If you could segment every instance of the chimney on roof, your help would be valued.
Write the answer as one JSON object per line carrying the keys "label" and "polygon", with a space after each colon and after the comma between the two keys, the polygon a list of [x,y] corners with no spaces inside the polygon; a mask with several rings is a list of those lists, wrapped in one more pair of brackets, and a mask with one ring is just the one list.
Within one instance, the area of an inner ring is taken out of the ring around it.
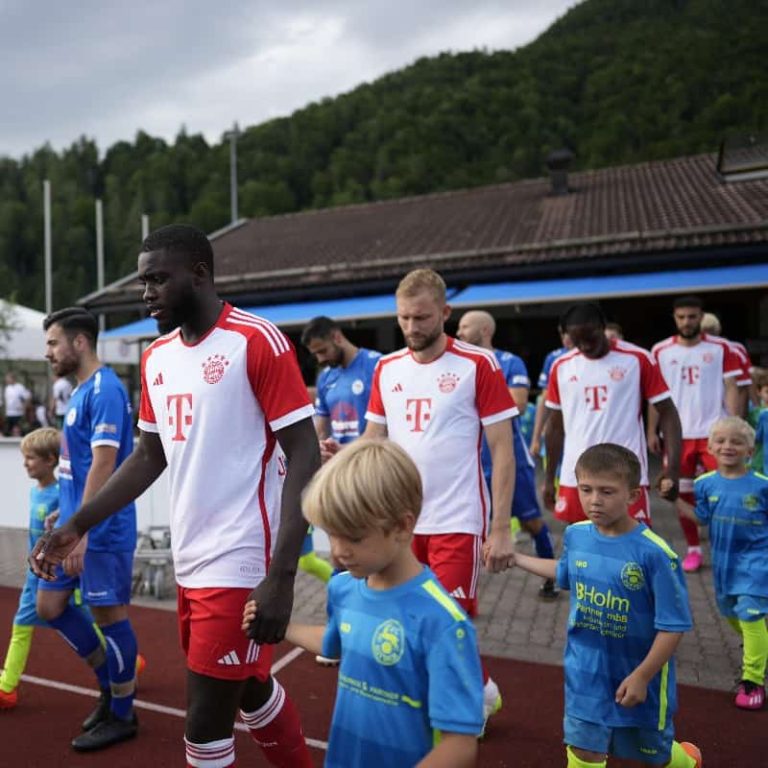
{"label": "chimney on roof", "polygon": [[551,194],[554,196],[563,196],[568,195],[571,191],[568,184],[568,171],[570,164],[574,157],[573,153],[567,147],[552,151],[546,158],[546,164],[549,171],[551,184]]}

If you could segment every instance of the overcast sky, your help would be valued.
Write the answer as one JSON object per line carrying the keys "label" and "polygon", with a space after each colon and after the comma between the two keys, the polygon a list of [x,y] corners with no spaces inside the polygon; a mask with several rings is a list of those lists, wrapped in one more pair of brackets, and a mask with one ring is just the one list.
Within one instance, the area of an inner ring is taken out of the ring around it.
{"label": "overcast sky", "polygon": [[533,40],[577,0],[268,0],[128,0],[119,4],[85,0],[0,0],[0,155],[19,157],[50,141],[56,150],[69,145],[81,135],[95,138],[102,152],[119,139],[132,140],[139,129],[172,141],[183,124],[189,133],[201,133],[215,143],[236,119],[242,127],[287,114],[323,97],[337,95],[422,57],[449,51],[513,49]]}

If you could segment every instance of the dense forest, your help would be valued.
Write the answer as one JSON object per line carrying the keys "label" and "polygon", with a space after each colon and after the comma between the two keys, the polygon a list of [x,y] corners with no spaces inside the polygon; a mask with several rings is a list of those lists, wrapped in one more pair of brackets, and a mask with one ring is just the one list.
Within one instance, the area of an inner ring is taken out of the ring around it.
{"label": "dense forest", "polygon": [[[239,215],[253,217],[508,181],[543,175],[543,160],[550,150],[566,146],[575,152],[575,168],[593,168],[716,150],[723,137],[768,129],[768,84],[764,32],[768,27],[768,4],[752,0],[587,0],[573,8],[532,43],[513,52],[476,51],[425,58],[341,96],[308,105],[294,114],[243,130],[238,143]],[[53,190],[54,306],[63,306],[96,288],[94,198],[104,199],[107,283],[135,269],[141,213],[149,214],[152,227],[183,219],[211,232],[229,222],[229,143],[213,144],[182,129],[172,143],[140,132],[132,143],[122,141],[104,150],[86,136],[59,153],[46,146],[18,159],[0,157],[0,281],[4,296],[41,310],[44,305],[42,179],[50,178]]]}

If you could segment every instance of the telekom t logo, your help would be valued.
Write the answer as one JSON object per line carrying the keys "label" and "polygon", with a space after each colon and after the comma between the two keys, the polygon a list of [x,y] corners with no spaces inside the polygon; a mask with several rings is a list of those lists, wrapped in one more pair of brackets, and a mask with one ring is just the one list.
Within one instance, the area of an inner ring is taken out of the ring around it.
{"label": "telekom t logo", "polygon": [[430,420],[431,402],[431,398],[413,398],[406,400],[406,421],[412,423],[412,432],[423,432],[426,424]]}
{"label": "telekom t logo", "polygon": [[175,429],[172,439],[174,441],[185,441],[186,437],[184,431],[184,427],[189,427],[192,423],[192,393],[174,394],[167,396],[167,402],[169,426]]}
{"label": "telekom t logo", "polygon": [[684,383],[690,385],[696,384],[700,378],[700,368],[696,364],[691,366],[683,366],[681,369],[682,378]]}
{"label": "telekom t logo", "polygon": [[585,400],[590,410],[596,411],[600,411],[606,403],[608,398],[606,385],[596,385],[594,386],[589,386],[584,388],[585,394]]}

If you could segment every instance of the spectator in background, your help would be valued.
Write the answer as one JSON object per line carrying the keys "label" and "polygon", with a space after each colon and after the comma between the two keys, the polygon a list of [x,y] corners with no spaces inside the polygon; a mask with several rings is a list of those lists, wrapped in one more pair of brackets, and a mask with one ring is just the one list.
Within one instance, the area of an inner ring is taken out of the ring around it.
{"label": "spectator in background", "polygon": [[18,431],[23,417],[25,413],[27,403],[31,398],[31,394],[27,388],[17,380],[14,372],[7,372],[5,379],[4,397],[6,424],[5,435],[11,435]]}
{"label": "spectator in background", "polygon": [[64,417],[67,411],[69,400],[73,390],[73,386],[68,377],[64,376],[58,376],[53,383],[49,407],[51,413],[54,418],[56,426],[61,429],[63,425]]}

